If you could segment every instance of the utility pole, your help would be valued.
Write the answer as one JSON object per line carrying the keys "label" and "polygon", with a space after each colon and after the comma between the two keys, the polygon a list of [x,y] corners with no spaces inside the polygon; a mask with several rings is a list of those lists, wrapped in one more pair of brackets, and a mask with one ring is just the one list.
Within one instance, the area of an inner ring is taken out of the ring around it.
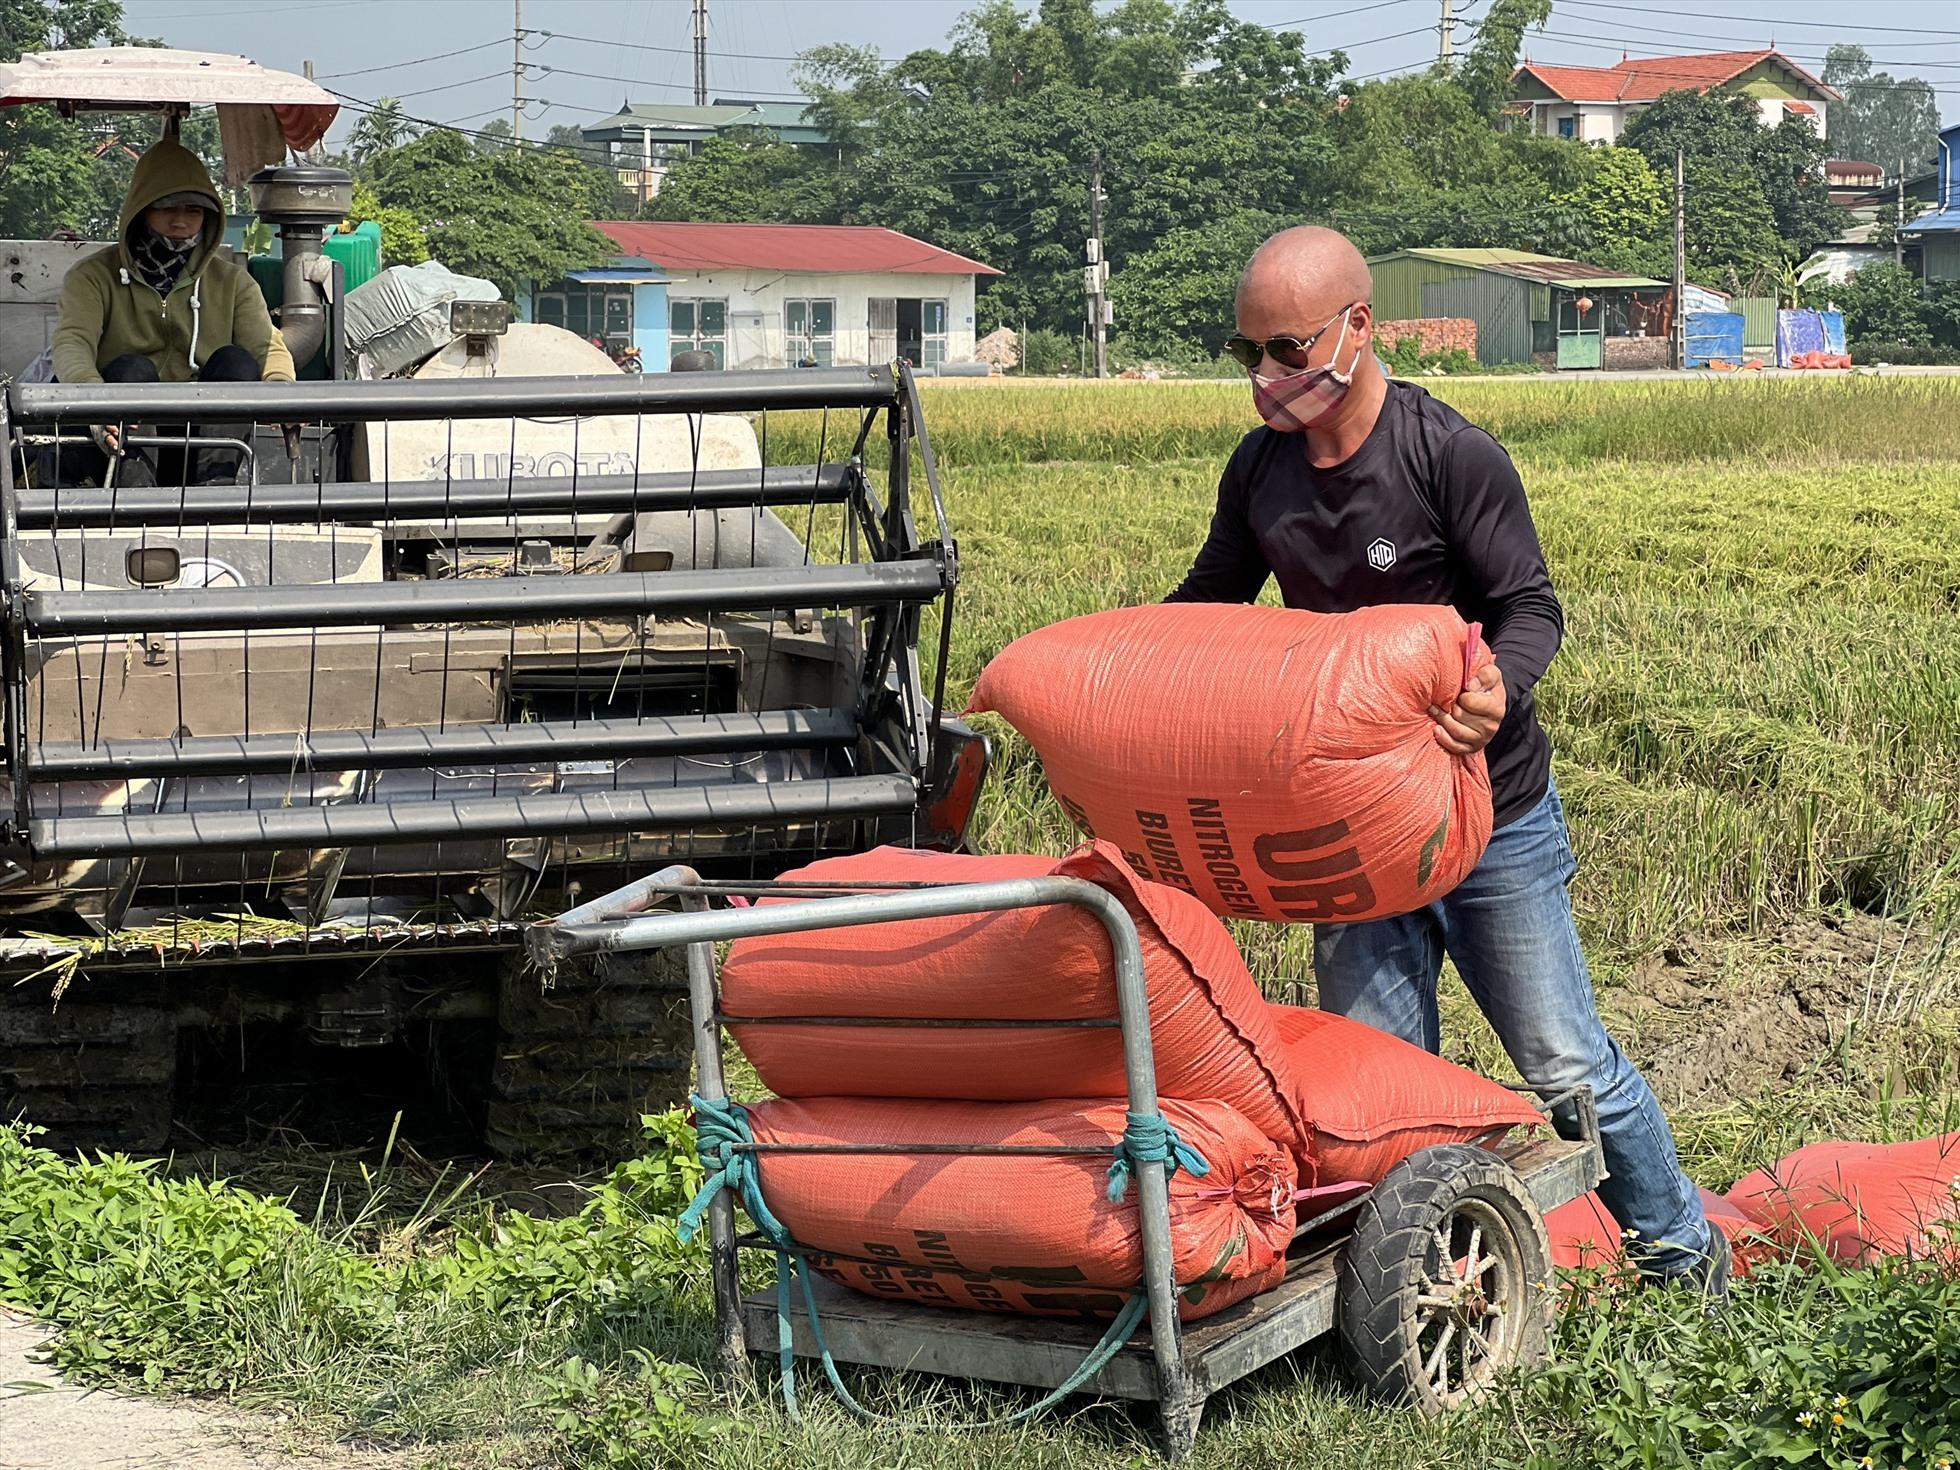
{"label": "utility pole", "polygon": [[523,140],[523,100],[522,87],[524,76],[524,64],[522,60],[522,43],[525,32],[522,23],[522,0],[513,0],[514,10],[513,53],[512,129],[514,140]]}
{"label": "utility pole", "polygon": [[1898,169],[1894,249],[1894,260],[1895,266],[1903,267],[1903,247],[1902,234],[1905,217],[1905,200],[1904,189],[1906,160],[1901,156]]}
{"label": "utility pole", "polygon": [[1099,380],[1107,376],[1106,338],[1107,303],[1105,293],[1108,269],[1103,250],[1102,205],[1105,197],[1102,187],[1102,170],[1100,150],[1092,151],[1089,200],[1090,235],[1086,243],[1085,289],[1088,299],[1090,323],[1093,336],[1094,374]]}
{"label": "utility pole", "polygon": [[1441,12],[1439,35],[1438,64],[1446,68],[1452,66],[1455,49],[1454,44],[1454,0],[1440,0]]}
{"label": "utility pole", "polygon": [[1687,332],[1685,301],[1686,275],[1685,246],[1685,170],[1683,149],[1676,149],[1673,231],[1673,276],[1674,298],[1673,329],[1670,335],[1670,366],[1678,370],[1685,368]]}
{"label": "utility pole", "polygon": [[693,0],[694,101],[694,105],[704,107],[708,105],[707,63],[708,17],[708,0]]}

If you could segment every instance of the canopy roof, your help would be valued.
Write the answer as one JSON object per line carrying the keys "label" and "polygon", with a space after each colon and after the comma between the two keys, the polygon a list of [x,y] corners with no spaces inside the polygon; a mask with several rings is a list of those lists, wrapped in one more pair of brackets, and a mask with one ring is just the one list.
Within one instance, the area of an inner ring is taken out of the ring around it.
{"label": "canopy roof", "polygon": [[325,136],[340,107],[333,95],[305,77],[266,68],[243,56],[142,47],[106,47],[81,50],[27,53],[14,63],[0,65],[0,106],[47,103],[68,114],[83,110],[184,112],[193,107],[216,107],[226,156],[226,183],[241,184],[264,166],[283,161],[287,148],[297,154],[313,147]]}

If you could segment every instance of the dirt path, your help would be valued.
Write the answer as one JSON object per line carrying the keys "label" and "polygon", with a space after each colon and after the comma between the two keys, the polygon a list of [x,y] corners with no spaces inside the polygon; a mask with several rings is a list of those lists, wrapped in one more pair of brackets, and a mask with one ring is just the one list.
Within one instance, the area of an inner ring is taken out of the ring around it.
{"label": "dirt path", "polygon": [[203,1406],[65,1386],[49,1367],[34,1361],[34,1351],[48,1332],[0,1307],[0,1470],[276,1470],[405,1470],[411,1461],[386,1455],[297,1453],[276,1420],[258,1420]]}

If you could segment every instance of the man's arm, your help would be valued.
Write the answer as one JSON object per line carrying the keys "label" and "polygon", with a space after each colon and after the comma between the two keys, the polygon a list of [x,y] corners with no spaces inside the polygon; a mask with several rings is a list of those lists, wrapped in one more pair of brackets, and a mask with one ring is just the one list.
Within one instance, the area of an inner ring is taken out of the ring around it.
{"label": "man's arm", "polygon": [[1221,476],[1216,505],[1209,532],[1184,580],[1164,600],[1170,602],[1250,603],[1260,595],[1270,571],[1248,521],[1247,498],[1240,467],[1241,454],[1235,453]]}
{"label": "man's arm", "polygon": [[262,294],[252,279],[241,269],[236,287],[231,341],[252,354],[261,364],[263,381],[293,381],[296,375],[294,362],[281,334],[272,323]]}
{"label": "man's arm", "polygon": [[101,383],[102,377],[96,360],[107,317],[107,306],[101,281],[96,272],[77,266],[69,271],[59,297],[56,330],[51,340],[52,366],[56,379],[65,384]]}
{"label": "man's arm", "polygon": [[1474,599],[1503,682],[1507,703],[1514,707],[1545,673],[1563,638],[1563,613],[1554,592],[1520,477],[1506,452],[1484,431],[1472,428],[1459,431],[1446,446],[1442,465],[1446,531],[1452,553],[1462,567],[1462,580]]}

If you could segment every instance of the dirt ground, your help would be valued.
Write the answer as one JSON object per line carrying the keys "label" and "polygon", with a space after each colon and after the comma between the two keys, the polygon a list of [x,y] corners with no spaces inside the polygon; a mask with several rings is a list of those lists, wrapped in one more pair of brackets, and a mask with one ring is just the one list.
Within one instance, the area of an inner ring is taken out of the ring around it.
{"label": "dirt ground", "polygon": [[174,1400],[79,1389],[63,1384],[49,1368],[36,1361],[35,1349],[48,1337],[46,1331],[0,1307],[0,1470],[405,1470],[411,1461],[397,1457],[359,1452],[320,1454],[299,1445],[276,1418],[248,1416]]}
{"label": "dirt ground", "polygon": [[1894,921],[1856,913],[1845,917],[1806,917],[1767,937],[1699,943],[1670,950],[1641,964],[1629,983],[1603,997],[1611,1024],[1628,1040],[1664,1106],[1671,1108],[1751,1096],[1838,1069],[1857,1036],[1877,1037],[1960,1006],[1960,942]]}

